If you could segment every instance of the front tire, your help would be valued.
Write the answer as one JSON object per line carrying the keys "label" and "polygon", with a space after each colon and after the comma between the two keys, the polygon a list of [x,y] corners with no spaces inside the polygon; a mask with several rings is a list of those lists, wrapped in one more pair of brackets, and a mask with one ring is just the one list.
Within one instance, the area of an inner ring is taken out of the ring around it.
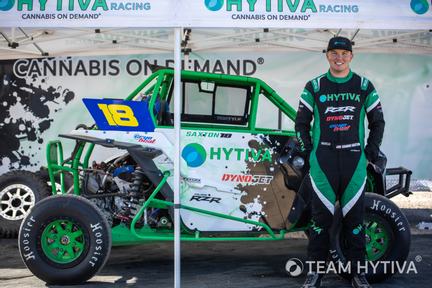
{"label": "front tire", "polygon": [[93,203],[83,197],[71,195],[61,195],[47,198],[36,205],[22,223],[19,234],[19,246],[20,254],[26,266],[35,276],[49,284],[78,284],[86,281],[96,274],[104,265],[109,255],[111,247],[111,231],[106,220]]}
{"label": "front tire", "polygon": [[[376,269],[374,270],[371,265],[368,265],[366,276],[369,282],[380,282],[392,276],[392,272],[388,268],[386,274],[384,261],[398,262],[401,266],[407,258],[410,248],[410,241],[411,237],[409,224],[405,216],[402,212],[392,201],[385,197],[374,193],[365,193],[365,223],[366,245],[365,258],[369,261],[375,264]],[[347,245],[344,241],[340,229],[331,244],[330,254],[333,261],[340,261],[346,264],[345,252]],[[344,278],[349,278],[350,274],[341,274]],[[381,263],[377,267],[376,263]]]}

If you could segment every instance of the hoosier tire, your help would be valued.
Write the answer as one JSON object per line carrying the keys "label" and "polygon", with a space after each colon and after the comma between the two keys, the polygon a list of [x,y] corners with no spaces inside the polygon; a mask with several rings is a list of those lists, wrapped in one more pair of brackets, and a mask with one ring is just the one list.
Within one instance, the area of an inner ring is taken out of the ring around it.
{"label": "hoosier tire", "polygon": [[34,173],[27,171],[17,170],[6,173],[0,176],[0,237],[8,238],[12,238],[17,236],[21,222],[35,204],[52,194],[47,184]]}
{"label": "hoosier tire", "polygon": [[23,221],[20,229],[18,242],[20,254],[26,266],[35,276],[49,284],[78,284],[86,281],[96,274],[105,264],[110,253],[111,245],[111,231],[106,220],[93,203],[83,197],[71,195],[61,195],[47,198],[36,205]]}
{"label": "hoosier tire", "polygon": [[[391,270],[386,270],[384,266],[385,261],[397,262],[401,265],[407,258],[410,248],[410,241],[411,237],[409,224],[405,216],[399,208],[390,200],[383,196],[373,193],[366,193],[365,198],[365,223],[366,245],[365,258],[369,261],[377,264],[378,261],[384,265],[377,265],[377,269],[373,269],[369,263],[366,275],[367,279],[371,282],[380,282],[392,276]],[[347,245],[344,241],[339,229],[332,243],[330,253],[333,261],[340,261],[345,264],[344,251]],[[340,275],[349,279],[349,274],[344,273]]]}
{"label": "hoosier tire", "polygon": [[[45,167],[41,167],[40,170],[36,171],[35,174],[45,182],[51,189],[51,184],[49,176],[48,169]],[[66,191],[67,193],[68,189],[74,185],[74,181],[73,176],[71,173],[67,172],[63,172],[64,176],[64,182]],[[60,176],[56,174],[54,178],[57,185],[60,185]],[[62,193],[60,189],[57,189],[58,193]]]}

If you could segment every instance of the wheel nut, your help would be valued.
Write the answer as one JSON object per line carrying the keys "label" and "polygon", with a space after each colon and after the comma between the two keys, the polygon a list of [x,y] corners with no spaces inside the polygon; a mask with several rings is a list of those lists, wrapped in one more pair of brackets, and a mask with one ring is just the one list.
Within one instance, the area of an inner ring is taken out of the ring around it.
{"label": "wheel nut", "polygon": [[68,236],[64,235],[63,237],[62,235],[61,241],[60,239],[61,244],[66,245],[68,245],[70,241]]}

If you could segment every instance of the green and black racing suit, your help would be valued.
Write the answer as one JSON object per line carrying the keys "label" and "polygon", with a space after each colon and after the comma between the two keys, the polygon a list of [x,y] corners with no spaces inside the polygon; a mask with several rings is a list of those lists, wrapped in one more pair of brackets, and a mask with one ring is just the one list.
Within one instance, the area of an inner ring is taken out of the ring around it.
{"label": "green and black racing suit", "polygon": [[[301,189],[312,189],[312,227],[309,239],[308,258],[312,261],[326,261],[329,249],[329,230],[332,224],[336,201],[339,200],[342,209],[343,219],[342,231],[348,242],[347,260],[355,262],[365,260],[365,238],[363,225],[364,211],[364,191],[366,180],[367,159],[372,162],[378,157],[379,149],[382,139],[385,125],[380,100],[372,83],[365,78],[350,71],[349,75],[344,78],[335,78],[328,72],[308,82],[301,96],[296,121],[295,128],[301,149],[305,154],[309,155],[310,173],[305,179]],[[365,130],[364,125],[366,115],[370,132],[365,146]],[[312,140],[310,135],[312,118],[313,119]]]}

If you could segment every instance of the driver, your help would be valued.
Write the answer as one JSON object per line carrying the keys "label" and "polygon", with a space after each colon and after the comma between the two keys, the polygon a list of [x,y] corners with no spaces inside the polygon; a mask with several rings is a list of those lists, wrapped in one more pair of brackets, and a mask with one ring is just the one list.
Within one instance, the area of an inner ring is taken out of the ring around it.
{"label": "driver", "polygon": [[[373,162],[377,159],[385,125],[380,100],[372,83],[367,79],[351,71],[349,65],[353,57],[351,40],[343,37],[335,37],[329,40],[326,57],[330,67],[328,72],[310,81],[306,85],[300,98],[295,127],[297,137],[302,151],[309,160],[310,172],[305,178],[303,187],[311,188],[312,223],[310,231],[308,250],[308,260],[317,263],[327,261],[330,244],[330,236],[329,231],[332,224],[335,212],[335,203],[339,201],[343,216],[342,223],[342,232],[347,242],[347,259],[351,263],[352,287],[370,287],[364,275],[359,269],[358,263],[365,260],[365,237],[363,224],[364,212],[364,196],[367,161]],[[315,268],[308,273],[303,288],[319,287],[323,274]],[[365,115],[368,120],[370,132],[366,144],[364,121]],[[311,120],[314,124],[311,129]],[[312,128],[312,139],[310,133]]]}

